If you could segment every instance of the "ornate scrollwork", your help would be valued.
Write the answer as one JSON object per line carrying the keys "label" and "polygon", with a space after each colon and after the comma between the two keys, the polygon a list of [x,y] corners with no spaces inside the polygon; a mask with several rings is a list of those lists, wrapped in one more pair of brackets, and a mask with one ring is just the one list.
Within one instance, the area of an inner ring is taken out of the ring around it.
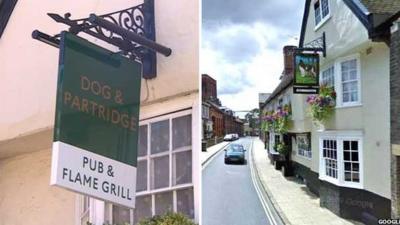
{"label": "ornate scrollwork", "polygon": [[304,47],[307,48],[323,48],[324,44],[324,41],[322,36],[310,42],[305,44]]}
{"label": "ornate scrollwork", "polygon": [[[70,19],[71,14],[67,13],[63,16],[52,13],[47,13],[51,18],[57,22],[66,24],[66,25],[70,26],[69,31],[75,34],[80,32],[84,32],[94,37],[107,42],[120,48],[122,54],[134,60],[137,60],[142,62],[144,69],[144,77],[153,78],[156,76],[156,54],[139,44],[126,39],[118,34],[99,26],[93,24],[89,22],[89,18],[76,19],[74,20]],[[154,13],[154,0],[144,0],[144,3],[125,9],[114,12],[101,15],[98,16],[120,27],[145,37],[155,42]]]}

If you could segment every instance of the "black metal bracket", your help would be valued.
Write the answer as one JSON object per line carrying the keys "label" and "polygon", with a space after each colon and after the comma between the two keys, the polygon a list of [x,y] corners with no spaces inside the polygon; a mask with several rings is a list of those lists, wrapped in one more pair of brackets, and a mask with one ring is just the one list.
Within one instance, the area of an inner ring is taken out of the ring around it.
{"label": "black metal bracket", "polygon": [[296,48],[296,51],[301,52],[305,51],[316,52],[322,52],[324,58],[325,56],[326,58],[326,41],[325,32],[323,32],[322,36],[304,45],[305,46],[301,46],[298,48]]}
{"label": "black metal bracket", "polygon": [[[70,20],[71,14],[67,12],[63,17],[54,13],[48,13],[48,16],[52,18],[56,22],[65,24],[69,26],[69,32],[76,34],[82,32],[108,43],[118,47],[123,55],[135,60],[141,61],[143,66],[143,78],[148,79],[156,78],[157,72],[157,67],[156,52],[168,57],[172,53],[171,49],[155,42],[155,29],[154,6],[154,0],[144,0],[144,3],[130,8],[98,16],[92,13],[88,18]],[[58,47],[60,42],[59,34],[52,36],[48,35],[37,30],[32,33],[33,38],[48,44],[54,47]]]}

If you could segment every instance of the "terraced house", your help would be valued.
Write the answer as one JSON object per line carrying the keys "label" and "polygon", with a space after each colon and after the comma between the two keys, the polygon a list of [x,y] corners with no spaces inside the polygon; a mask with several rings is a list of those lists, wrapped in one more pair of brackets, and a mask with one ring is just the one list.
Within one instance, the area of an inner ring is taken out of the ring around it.
{"label": "terraced house", "polygon": [[[378,218],[389,218],[397,207],[391,208],[392,195],[397,186],[391,184],[390,93],[390,27],[400,11],[399,1],[347,0],[307,0],[302,23],[299,47],[289,46],[284,47],[285,61],[285,69],[280,83],[266,102],[264,109],[264,120],[268,119],[268,112],[279,111],[285,115],[289,114],[285,129],[278,127],[265,127],[268,134],[267,147],[271,154],[275,154],[279,143],[283,141],[289,150],[290,163],[282,164],[286,174],[293,173],[303,179],[309,189],[320,197],[320,205],[343,217],[375,225]],[[316,47],[325,48],[325,54],[320,53],[319,60],[320,73],[319,78],[320,84],[335,91],[335,95],[331,93],[331,100],[335,100],[332,112],[322,123],[317,122],[309,108],[313,98],[305,94],[293,94],[293,54],[297,49]]]}

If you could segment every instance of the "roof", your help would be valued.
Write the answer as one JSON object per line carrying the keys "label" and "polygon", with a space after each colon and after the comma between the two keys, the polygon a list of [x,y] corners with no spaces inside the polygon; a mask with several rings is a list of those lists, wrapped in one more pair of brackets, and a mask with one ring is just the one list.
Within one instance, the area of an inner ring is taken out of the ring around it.
{"label": "roof", "polygon": [[[400,17],[400,0],[343,0],[346,6],[351,10],[364,26],[368,30],[369,38],[375,41],[383,41],[387,42],[389,40],[390,32],[390,27],[394,21]],[[310,8],[311,0],[306,0],[305,5],[303,17],[300,37],[299,42],[299,46],[303,47],[308,17]]]}
{"label": "roof", "polygon": [[276,87],[272,93],[265,102],[265,106],[267,104],[280,94],[283,91],[291,85],[292,85],[293,77],[294,79],[293,73],[288,73],[283,76],[281,81],[279,85]]}
{"label": "roof", "polygon": [[353,0],[357,5],[358,1],[362,3],[363,6],[367,9],[369,13],[376,14],[387,14],[391,16],[395,14],[400,11],[400,1],[398,0]]}
{"label": "roof", "polygon": [[272,93],[260,93],[258,94],[259,98],[259,103],[264,103],[268,98],[271,94]]}

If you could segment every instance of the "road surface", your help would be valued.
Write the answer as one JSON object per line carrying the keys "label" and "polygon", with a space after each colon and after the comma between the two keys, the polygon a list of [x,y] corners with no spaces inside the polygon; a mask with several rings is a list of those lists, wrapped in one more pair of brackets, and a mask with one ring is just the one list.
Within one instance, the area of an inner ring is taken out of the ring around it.
{"label": "road surface", "polygon": [[224,151],[219,152],[215,157],[202,171],[202,225],[270,225],[270,222],[254,187],[251,174],[249,158],[249,151],[252,146],[252,138],[242,138],[233,142],[242,144],[246,150],[246,156],[247,162],[245,165],[229,164],[224,164]]}

